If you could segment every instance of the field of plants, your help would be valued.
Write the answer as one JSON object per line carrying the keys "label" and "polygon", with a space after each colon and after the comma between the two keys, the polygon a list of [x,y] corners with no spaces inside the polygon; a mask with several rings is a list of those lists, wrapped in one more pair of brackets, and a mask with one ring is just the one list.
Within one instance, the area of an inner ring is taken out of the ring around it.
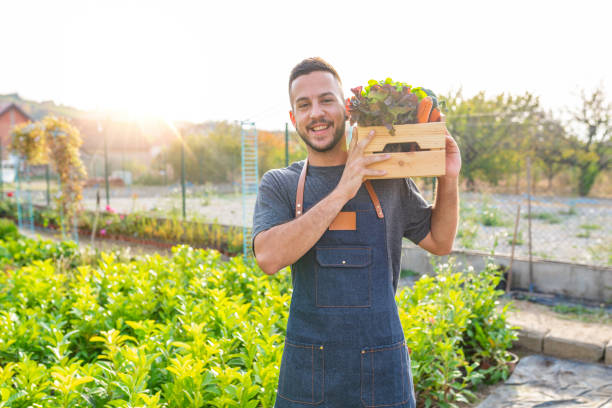
{"label": "field of plants", "polygon": [[[175,246],[170,257],[155,255],[128,257],[119,252],[101,253],[82,250],[73,242],[54,242],[24,238],[18,234],[12,221],[0,220],[0,391],[0,407],[273,407],[291,294],[289,271],[284,270],[273,276],[264,275],[251,261],[238,257],[227,259],[215,250],[196,250],[187,246]],[[459,402],[473,401],[473,393],[478,384],[498,382],[508,376],[509,351],[516,334],[506,323],[507,306],[500,312],[495,308],[502,291],[494,289],[501,278],[493,265],[478,273],[457,270],[452,263],[438,266],[438,277],[422,277],[412,289],[404,289],[396,295],[407,343],[412,350],[413,373],[420,406],[452,407]]]}

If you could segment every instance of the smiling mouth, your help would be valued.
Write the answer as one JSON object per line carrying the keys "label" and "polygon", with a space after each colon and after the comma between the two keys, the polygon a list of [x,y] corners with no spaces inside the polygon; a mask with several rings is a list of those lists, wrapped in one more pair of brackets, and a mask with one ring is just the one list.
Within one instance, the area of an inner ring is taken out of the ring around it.
{"label": "smiling mouth", "polygon": [[311,126],[309,126],[309,130],[313,132],[318,133],[326,130],[332,125],[328,123],[320,123],[322,124],[318,124]]}

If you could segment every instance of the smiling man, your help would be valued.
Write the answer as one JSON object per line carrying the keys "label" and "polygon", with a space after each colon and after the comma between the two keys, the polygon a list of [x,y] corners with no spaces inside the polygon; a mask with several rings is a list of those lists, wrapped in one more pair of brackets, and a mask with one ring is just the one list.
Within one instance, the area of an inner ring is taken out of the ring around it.
{"label": "smiling man", "polygon": [[370,164],[387,159],[388,155],[364,156],[364,148],[372,138],[372,133],[358,143],[354,137],[347,149],[345,127],[346,117],[340,79],[334,68],[320,58],[309,58],[299,63],[292,71],[289,79],[290,119],[307,148],[308,158],[288,167],[267,172],[261,182],[254,215],[253,246],[257,261],[263,271],[271,275],[290,264],[293,290],[275,407],[386,407],[413,408],[416,404],[408,351],[394,298],[399,279],[402,237],[406,237],[433,254],[446,254],[451,250],[458,222],[458,194],[457,181],[461,163],[458,148],[451,136],[446,137],[446,176],[439,177],[436,203],[432,207],[423,199],[411,179],[381,179],[364,182],[364,176],[384,175],[384,171],[367,168]]}

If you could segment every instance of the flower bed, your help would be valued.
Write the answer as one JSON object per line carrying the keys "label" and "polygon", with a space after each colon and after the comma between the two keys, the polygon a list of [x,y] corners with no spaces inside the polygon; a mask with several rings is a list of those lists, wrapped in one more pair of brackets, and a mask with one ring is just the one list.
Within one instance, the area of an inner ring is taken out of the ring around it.
{"label": "flower bed", "polygon": [[[170,218],[155,217],[142,213],[119,214],[108,206],[105,210],[98,213],[88,210],[80,211],[78,218],[78,228],[80,236],[90,236],[94,229],[97,238],[107,238],[142,244],[168,248],[178,244],[186,244],[196,248],[206,248],[215,249],[229,256],[235,255],[242,252],[243,238],[243,231],[241,227],[220,225],[216,223],[211,224],[194,221],[185,221],[175,216]],[[33,220],[35,226],[61,231],[63,227],[60,213],[42,206],[33,206]],[[0,217],[17,220],[17,210],[14,201],[0,201]]]}

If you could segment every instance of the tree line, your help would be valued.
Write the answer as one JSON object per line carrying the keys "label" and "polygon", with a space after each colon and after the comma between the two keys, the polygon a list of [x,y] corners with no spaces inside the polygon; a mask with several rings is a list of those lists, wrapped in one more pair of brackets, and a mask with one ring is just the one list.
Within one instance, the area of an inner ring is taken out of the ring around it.
{"label": "tree line", "polygon": [[[601,85],[592,92],[581,91],[577,105],[562,112],[554,113],[540,105],[539,98],[529,93],[518,95],[503,94],[487,96],[483,91],[467,98],[460,90],[443,96],[447,127],[460,146],[463,161],[462,178],[467,188],[473,190],[480,181],[496,186],[501,181],[517,180],[524,172],[526,160],[530,158],[535,171],[547,179],[550,188],[555,177],[561,173],[572,174],[575,181],[574,191],[582,196],[588,195],[598,176],[610,169],[610,158],[612,154],[612,106]],[[186,179],[195,183],[238,183],[241,176],[241,130],[239,125],[227,122],[207,124],[205,132],[194,127],[184,129]],[[259,131],[258,155],[260,175],[272,168],[285,167],[285,133]],[[163,169],[167,162],[172,167],[175,181],[179,177],[181,169],[181,143],[177,139],[158,156],[154,168]],[[295,132],[291,131],[289,139],[290,162],[303,159],[306,155],[305,147]]]}

